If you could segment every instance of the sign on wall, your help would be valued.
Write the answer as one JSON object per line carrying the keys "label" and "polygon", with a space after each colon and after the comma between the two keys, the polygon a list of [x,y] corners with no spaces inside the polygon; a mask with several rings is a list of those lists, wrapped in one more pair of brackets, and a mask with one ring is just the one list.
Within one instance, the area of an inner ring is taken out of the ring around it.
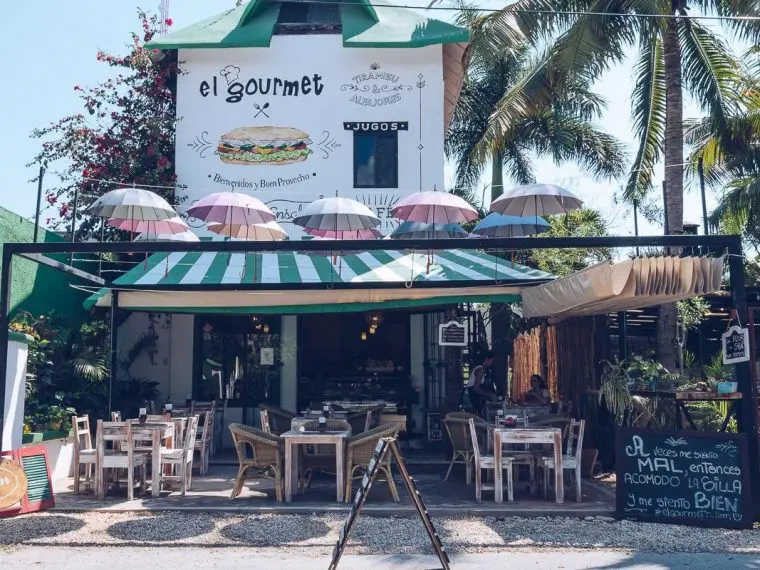
{"label": "sign on wall", "polygon": [[467,346],[466,326],[460,322],[454,320],[439,325],[439,340],[438,344],[441,346],[457,346],[462,347]]}
{"label": "sign on wall", "polygon": [[750,491],[750,483],[745,434],[707,433],[629,429],[620,429],[617,435],[616,482],[616,512],[619,517],[654,522],[735,528],[752,528],[754,520]]}
{"label": "sign on wall", "polygon": [[[381,231],[390,232],[396,225],[389,212],[400,198],[423,188],[443,187],[443,109],[442,46],[411,49],[343,49],[341,35],[312,36],[274,36],[269,48],[181,50],[179,56],[182,73],[178,78],[176,168],[185,208],[209,193],[230,190],[254,195],[269,205],[294,239],[303,234],[289,222],[298,215],[306,204],[325,196],[339,195],[360,201],[375,211],[382,220]],[[396,140],[398,173],[396,188],[381,188],[365,183],[355,189],[355,171],[373,171],[372,141],[355,138],[379,132]],[[197,230],[205,224],[191,218],[190,225]]]}
{"label": "sign on wall", "polygon": [[735,364],[749,361],[750,357],[750,352],[749,333],[748,329],[738,326],[731,326],[722,336],[723,364]]}

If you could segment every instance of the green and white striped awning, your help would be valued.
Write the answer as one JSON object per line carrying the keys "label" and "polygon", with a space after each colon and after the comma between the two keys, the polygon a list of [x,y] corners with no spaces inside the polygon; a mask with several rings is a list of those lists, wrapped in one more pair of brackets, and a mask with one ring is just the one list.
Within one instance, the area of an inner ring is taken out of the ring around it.
{"label": "green and white striped awning", "polygon": [[[549,274],[523,266],[474,250],[448,250],[432,254],[395,250],[381,250],[349,255],[310,254],[289,252],[254,253],[200,252],[156,253],[113,282],[114,288],[119,290],[119,307],[131,310],[183,312],[336,312],[359,311],[379,305],[394,308],[466,302],[512,302],[518,300],[521,287],[553,278]],[[110,292],[105,289],[87,299],[87,305],[110,306]],[[435,282],[435,287],[414,286],[425,282]]]}

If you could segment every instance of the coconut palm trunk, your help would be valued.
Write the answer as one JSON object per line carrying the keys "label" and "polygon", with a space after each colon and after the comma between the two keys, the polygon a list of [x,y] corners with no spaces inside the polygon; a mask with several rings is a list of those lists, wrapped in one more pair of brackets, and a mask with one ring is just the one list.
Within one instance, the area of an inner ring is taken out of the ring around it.
{"label": "coconut palm trunk", "polygon": [[[683,136],[683,101],[681,59],[681,50],[678,37],[677,20],[672,18],[667,21],[663,41],[664,68],[666,87],[664,155],[665,159],[664,178],[664,194],[663,199],[666,205],[665,209],[667,218],[664,222],[665,234],[681,234],[683,229],[683,175],[684,171]],[[677,361],[677,310],[675,304],[668,304],[660,307],[657,325],[657,351],[660,362],[669,370],[676,370]],[[676,250],[671,254],[679,254]]]}
{"label": "coconut palm trunk", "polygon": [[491,193],[491,203],[504,193],[503,177],[503,164],[504,158],[503,153],[495,150],[492,153]]}

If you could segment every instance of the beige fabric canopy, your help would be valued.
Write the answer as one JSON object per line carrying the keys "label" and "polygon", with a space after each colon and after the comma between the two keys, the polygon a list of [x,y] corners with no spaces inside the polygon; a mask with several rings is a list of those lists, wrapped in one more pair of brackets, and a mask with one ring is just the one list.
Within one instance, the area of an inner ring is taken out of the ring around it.
{"label": "beige fabric canopy", "polygon": [[575,316],[602,314],[659,305],[719,291],[722,283],[724,257],[681,257],[669,256],[630,259],[619,263],[603,262],[567,277],[526,290],[522,293],[524,317],[555,317],[559,319]]}

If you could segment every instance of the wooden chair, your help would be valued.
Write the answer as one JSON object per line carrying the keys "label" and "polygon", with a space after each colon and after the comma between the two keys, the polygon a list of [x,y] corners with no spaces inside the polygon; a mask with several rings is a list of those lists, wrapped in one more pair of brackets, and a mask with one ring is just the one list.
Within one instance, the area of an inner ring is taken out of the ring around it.
{"label": "wooden chair", "polygon": [[452,445],[452,458],[444,480],[447,481],[455,464],[465,465],[466,482],[469,486],[471,482],[471,466],[474,455],[472,444],[469,433],[469,419],[473,419],[483,441],[486,441],[487,435],[487,426],[481,418],[462,418],[452,414],[448,414],[444,420],[444,426],[447,432]]}
{"label": "wooden chair", "polygon": [[[495,460],[493,455],[481,455],[478,441],[476,423],[471,417],[468,421],[471,441],[473,452],[473,459],[475,476],[476,500],[481,503],[482,490],[495,490],[495,485],[483,485],[482,480],[482,470],[495,470]],[[506,476],[508,501],[513,503],[514,499],[513,486],[512,459],[508,457],[502,457],[502,468],[503,472]]]}
{"label": "wooden chair", "polygon": [[[103,500],[105,495],[105,470],[110,469],[127,469],[127,486],[128,500],[134,500],[134,470],[140,467],[140,485],[141,491],[145,491],[146,469],[148,457],[146,453],[136,452],[134,448],[134,438],[131,424],[127,422],[104,422],[98,419],[96,438],[96,480],[97,496],[99,500]],[[106,450],[105,445],[108,441],[115,442],[114,449]],[[123,441],[126,450],[122,451],[119,447]]]}
{"label": "wooden chair", "polygon": [[385,404],[379,404],[370,408],[368,411],[367,419],[364,431],[368,431],[377,427],[381,426],[382,417],[382,413],[385,407]]}
{"label": "wooden chair", "polygon": [[[237,423],[232,423],[229,427],[238,458],[239,466],[230,499],[232,500],[240,494],[245,480],[250,470],[255,469],[259,477],[267,477],[272,471],[275,484],[276,501],[282,502],[284,489],[283,475],[284,471],[284,460],[283,456],[284,444],[280,437],[265,433],[264,431]],[[250,456],[247,452],[248,447],[251,451]]]}
{"label": "wooden chair", "polygon": [[196,429],[196,437],[194,445],[194,449],[199,452],[199,471],[202,476],[207,472],[210,458],[211,448],[213,437],[213,423],[215,412],[214,408],[198,414],[203,425]]}
{"label": "wooden chair", "polygon": [[260,410],[266,410],[268,413],[272,434],[280,436],[279,435],[291,429],[291,422],[295,415],[287,410],[279,407],[268,404],[260,404],[259,406]]}
{"label": "wooden chair", "polygon": [[272,434],[269,418],[269,411],[265,409],[260,411],[261,430],[268,434]]}
{"label": "wooden chair", "polygon": [[[532,494],[535,490],[536,452],[532,451],[529,444],[524,444],[521,449],[519,445],[505,445],[503,449],[503,454],[511,458],[514,472],[512,481],[516,480],[519,484],[519,466],[527,466],[529,473],[529,484]],[[515,427],[529,429],[529,419],[527,415],[518,415]]]}
{"label": "wooden chair", "polygon": [[[301,446],[302,460],[298,462],[302,468],[303,476],[298,478],[301,480],[300,491],[302,492],[304,487],[309,488],[311,483],[311,477],[314,472],[319,472],[334,475],[336,463],[335,446],[324,444],[318,445],[305,445]],[[347,431],[350,433],[351,427],[347,421],[333,418],[327,418],[325,431]],[[304,424],[305,431],[316,431],[320,429],[318,420],[310,420]]]}
{"label": "wooden chair", "polygon": [[[576,485],[576,501],[581,503],[582,499],[581,484],[582,448],[585,426],[585,420],[572,420],[565,431],[566,439],[565,448],[562,455],[562,462],[563,476],[566,471],[574,474]],[[556,468],[554,457],[545,456],[537,458],[537,464],[539,468],[543,469],[543,481],[545,498],[548,498],[548,491],[550,484],[550,472]]]}
{"label": "wooden chair", "polygon": [[206,412],[210,411],[213,415],[213,430],[211,435],[210,454],[212,456],[216,455],[217,450],[222,448],[222,432],[224,421],[224,416],[227,405],[227,399],[221,399],[219,400],[191,402],[191,410],[189,415],[201,415]]}
{"label": "wooden chair", "polygon": [[74,452],[73,462],[74,466],[74,493],[79,494],[80,488],[81,466],[85,466],[85,484],[91,488],[93,481],[93,471],[97,462],[97,457],[96,450],[92,443],[92,437],[88,414],[80,417],[76,416],[72,416],[72,421]]}
{"label": "wooden chair", "polygon": [[[348,441],[347,450],[346,477],[345,502],[351,502],[352,482],[354,478],[361,477],[373,455],[375,449],[379,440],[385,437],[396,437],[400,428],[396,425],[387,425],[375,428],[351,437]],[[393,479],[391,465],[391,456],[389,452],[378,468],[385,476],[388,487],[394,501],[398,502],[400,499]]]}
{"label": "wooden chair", "polygon": [[166,476],[162,475],[161,482],[162,484],[171,479],[178,478],[180,485],[181,495],[185,496],[186,490],[191,488],[192,478],[192,469],[197,427],[199,417],[196,415],[188,418],[184,430],[184,439],[181,438],[182,431],[177,434],[176,428],[178,423],[182,426],[182,422],[175,423],[175,437],[176,441],[175,448],[162,448],[160,458],[161,467],[162,474],[164,465],[169,465],[176,466],[178,471],[176,477]]}
{"label": "wooden chair", "polygon": [[371,424],[372,414],[369,410],[367,411],[363,411],[351,414],[347,416],[347,420],[351,428],[351,431],[354,436],[368,430],[367,426]]}

